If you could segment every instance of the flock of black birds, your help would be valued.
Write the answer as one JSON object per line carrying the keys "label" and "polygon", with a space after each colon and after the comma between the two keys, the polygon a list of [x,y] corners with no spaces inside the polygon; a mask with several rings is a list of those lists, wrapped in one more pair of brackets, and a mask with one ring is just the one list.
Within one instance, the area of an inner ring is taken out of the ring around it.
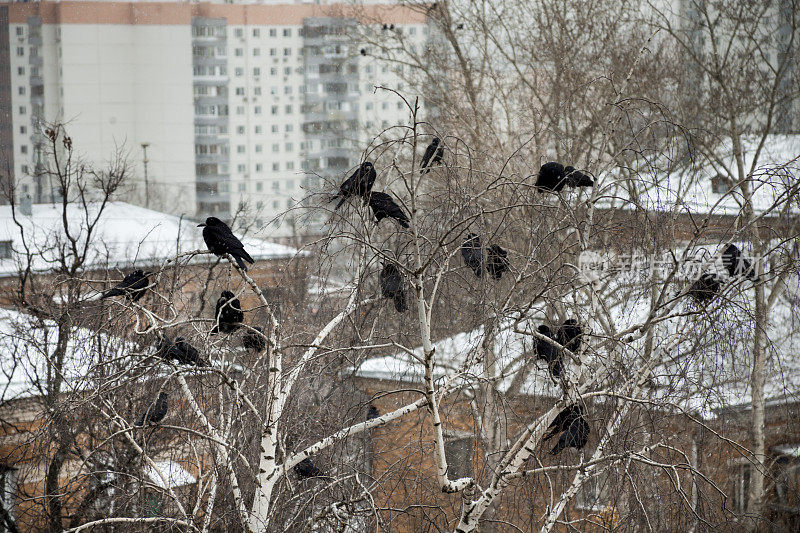
{"label": "flock of black birds", "polygon": [[[334,209],[338,209],[350,198],[358,197],[371,208],[377,224],[385,218],[395,219],[404,229],[409,227],[409,218],[389,194],[372,190],[377,177],[374,165],[367,160],[342,183],[333,199],[340,199]],[[563,349],[545,339],[551,339],[575,355],[581,348],[583,331],[576,319],[568,319],[554,331],[546,323],[538,326],[538,333],[546,338],[537,338],[535,348],[537,358],[545,361],[552,378],[557,379],[563,375]],[[581,404],[573,404],[561,411],[549,426],[543,443],[560,433],[558,441],[550,453],[554,455],[567,448],[581,449],[586,445],[591,428],[586,418],[586,410]],[[485,271],[495,280],[500,280],[509,267],[508,252],[495,243],[484,248],[480,235],[469,233],[460,248],[464,262],[479,279]],[[229,253],[243,271],[247,270],[246,262],[255,263],[241,242],[224,222],[215,217],[209,217],[201,224],[204,240],[210,252],[222,257]],[[556,162],[547,162],[540,168],[535,185],[538,190],[560,192],[565,187],[592,187],[595,183],[587,174]],[[224,290],[215,304],[215,324],[210,334],[231,334],[244,326],[244,315],[240,302],[230,290]],[[156,354],[164,360],[201,367],[210,365],[181,335],[173,339],[162,336]],[[398,313],[409,310],[402,272],[394,263],[385,263],[380,274],[381,296],[392,300]],[[138,269],[129,274],[119,283],[102,294],[101,298],[122,296],[135,303],[143,297],[150,285],[149,273]],[[723,253],[722,260],[731,277],[740,276],[757,283],[758,279],[750,262],[735,245],[730,244]],[[716,274],[704,273],[687,292],[701,303],[710,300],[719,292],[722,282]],[[149,405],[134,426],[140,427],[161,422],[168,412],[168,394],[162,390],[156,400]],[[439,138],[434,138],[425,151],[420,165],[421,173],[427,173],[436,165],[442,164],[443,148]],[[262,328],[254,326],[243,335],[242,342],[245,349],[259,352],[267,348]],[[293,468],[300,479],[318,477],[323,474],[308,457]],[[380,416],[376,406],[369,405],[367,421]]]}

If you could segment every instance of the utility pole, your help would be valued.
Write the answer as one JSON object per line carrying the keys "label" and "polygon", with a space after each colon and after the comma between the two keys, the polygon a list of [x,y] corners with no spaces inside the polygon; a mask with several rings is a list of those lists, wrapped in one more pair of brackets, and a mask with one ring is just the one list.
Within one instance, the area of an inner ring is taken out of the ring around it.
{"label": "utility pole", "polygon": [[149,189],[148,172],[148,168],[147,149],[150,143],[143,142],[141,144],[143,151],[144,178],[145,188],[145,207],[149,209]]}

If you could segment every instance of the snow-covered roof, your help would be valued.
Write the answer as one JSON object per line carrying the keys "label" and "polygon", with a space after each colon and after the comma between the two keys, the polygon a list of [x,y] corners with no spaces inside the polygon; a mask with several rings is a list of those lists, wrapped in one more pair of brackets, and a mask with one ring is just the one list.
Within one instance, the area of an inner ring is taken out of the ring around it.
{"label": "snow-covered roof", "polygon": [[800,457],[800,444],[789,444],[785,445],[773,446],[772,450],[774,454],[792,457]]}
{"label": "snow-covered roof", "polygon": [[[502,324],[494,342],[494,351],[498,368],[502,373],[496,377],[496,387],[502,392],[507,392],[516,379],[519,385],[518,393],[530,395],[559,395],[559,390],[548,376],[548,372],[544,363],[533,365],[525,354],[530,354],[534,348],[532,337],[514,332],[512,321],[506,320]],[[456,334],[434,343],[436,363],[434,377],[438,379],[458,373],[463,374],[462,380],[474,381],[485,376],[482,357],[478,357],[483,337],[483,325],[473,330]],[[413,350],[416,358],[404,352],[388,356],[366,359],[354,370],[357,377],[417,383],[422,382],[424,375],[424,366],[421,360],[423,353],[422,346]]]}
{"label": "snow-covered roof", "polygon": [[[122,202],[110,202],[105,206],[92,238],[93,246],[86,263],[86,267],[110,267],[145,266],[158,263],[177,254],[197,249],[206,249],[201,230],[194,221]],[[63,246],[66,241],[62,217],[62,206],[58,204],[33,204],[30,216],[22,214],[17,207],[15,223],[10,206],[0,206],[0,242],[10,240],[13,252],[10,258],[0,258],[0,276],[17,272],[24,257],[26,243],[34,253],[33,268],[40,272],[53,267],[54,249]],[[298,253],[294,248],[244,235],[241,239],[246,249],[256,261],[260,260],[291,257]],[[87,218],[92,221],[101,208],[101,203],[89,203],[86,209],[76,203],[67,205],[66,216],[71,233],[83,243],[86,239]]]}
{"label": "snow-covered roof", "polygon": [[[735,215],[742,210],[743,198],[738,188],[729,193],[715,192],[711,182],[719,175],[729,178],[732,183],[737,183],[736,167],[731,140],[726,140],[720,144],[716,152],[719,161],[696,160],[686,165],[680,170],[667,174],[660,170],[664,166],[657,161],[643,160],[633,165],[632,172],[623,173],[635,175],[634,183],[618,182],[619,171],[608,172],[600,177],[600,185],[604,188],[596,205],[602,208],[633,208],[629,187],[633,186],[638,193],[637,206],[648,211],[670,212],[713,213],[719,215]],[[756,213],[762,213],[778,202],[785,202],[787,192],[800,178],[800,135],[794,134],[778,135],[768,135],[752,173],[753,187],[753,206]],[[759,145],[759,137],[745,136],[742,140],[744,169],[749,173]],[[793,205],[794,210],[800,210],[796,200]]]}
{"label": "snow-covered roof", "polygon": [[146,473],[149,479],[157,486],[163,489],[171,488],[175,488],[191,484],[196,482],[196,478],[185,469],[178,463],[169,459],[161,461],[154,461],[156,467],[164,479],[160,476],[152,466],[148,465],[146,468]]}
{"label": "snow-covered roof", "polygon": [[[54,323],[45,321],[42,325],[31,315],[8,309],[0,309],[0,402],[15,399],[39,396],[46,392],[48,380],[48,361],[55,351],[57,340],[57,332]],[[90,384],[92,367],[103,357],[110,357],[126,347],[125,341],[107,334],[81,328],[74,328],[68,342],[63,367],[63,391],[67,393],[86,389]]]}

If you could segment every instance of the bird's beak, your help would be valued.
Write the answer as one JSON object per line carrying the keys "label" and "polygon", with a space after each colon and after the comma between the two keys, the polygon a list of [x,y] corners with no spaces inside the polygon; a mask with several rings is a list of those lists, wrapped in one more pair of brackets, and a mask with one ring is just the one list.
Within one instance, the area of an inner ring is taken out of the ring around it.
{"label": "bird's beak", "polygon": [[197,227],[206,227],[206,224],[205,223],[201,223],[200,225],[199,223]]}

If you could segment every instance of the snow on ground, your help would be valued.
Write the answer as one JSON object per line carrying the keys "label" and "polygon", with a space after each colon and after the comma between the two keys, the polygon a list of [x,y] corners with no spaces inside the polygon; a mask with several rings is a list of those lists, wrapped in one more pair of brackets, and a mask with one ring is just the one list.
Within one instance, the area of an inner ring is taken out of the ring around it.
{"label": "snow on ground", "polygon": [[[92,240],[93,246],[87,259],[87,267],[114,267],[145,266],[157,264],[180,253],[198,249],[207,250],[202,238],[202,231],[194,221],[121,202],[109,202],[104,209]],[[16,218],[23,232],[13,219],[10,206],[0,206],[0,241],[10,241],[14,252],[10,258],[0,258],[0,276],[17,273],[25,253],[25,245],[34,252],[33,270],[44,271],[53,267],[55,256],[52,248],[62,246],[67,242],[62,219],[62,206],[57,204],[33,204],[30,217],[16,209]],[[291,257],[298,253],[294,248],[252,237],[240,236],[245,248],[255,260],[283,258]],[[71,234],[78,237],[80,242],[86,243],[87,218],[92,221],[100,209],[100,203],[88,203],[88,210],[73,202],[67,206],[67,218]],[[200,256],[198,260],[207,261],[209,256]]]}

